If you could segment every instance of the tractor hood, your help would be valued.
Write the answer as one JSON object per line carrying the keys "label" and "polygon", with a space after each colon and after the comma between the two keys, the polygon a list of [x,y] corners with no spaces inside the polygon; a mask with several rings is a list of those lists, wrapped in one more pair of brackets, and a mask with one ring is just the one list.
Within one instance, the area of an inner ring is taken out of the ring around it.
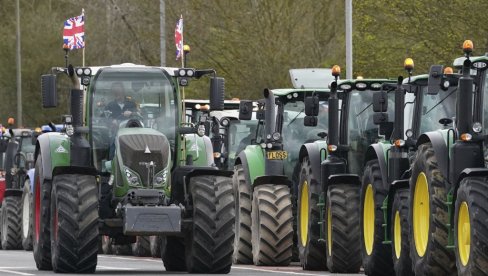
{"label": "tractor hood", "polygon": [[155,130],[147,128],[133,127],[135,128],[125,128],[119,129],[116,138],[116,155],[114,158],[115,164],[113,164],[115,170],[120,170],[120,174],[116,172],[121,178],[118,184],[126,183],[130,186],[135,187],[155,188],[164,186],[168,182],[171,150],[169,142],[165,135]]}

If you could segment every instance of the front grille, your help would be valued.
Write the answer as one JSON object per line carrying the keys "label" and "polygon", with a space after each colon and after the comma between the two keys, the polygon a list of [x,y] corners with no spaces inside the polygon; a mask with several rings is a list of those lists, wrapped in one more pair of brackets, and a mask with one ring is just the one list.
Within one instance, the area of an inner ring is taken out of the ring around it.
{"label": "front grille", "polygon": [[[170,145],[166,137],[161,135],[139,134],[133,134],[129,135],[125,135],[119,136],[120,151],[122,156],[123,165],[138,173],[141,177],[142,185],[148,186],[148,171],[145,165],[141,165],[140,163],[153,161],[156,165],[155,169],[155,173],[160,171],[168,165],[168,154],[170,154]],[[151,153],[145,153],[147,147]]]}

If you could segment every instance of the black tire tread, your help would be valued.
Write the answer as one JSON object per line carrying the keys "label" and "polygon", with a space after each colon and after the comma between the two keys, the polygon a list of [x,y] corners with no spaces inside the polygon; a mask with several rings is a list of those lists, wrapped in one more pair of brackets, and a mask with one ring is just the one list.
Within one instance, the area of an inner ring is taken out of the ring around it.
{"label": "black tire tread", "polygon": [[255,265],[266,266],[286,266],[290,264],[292,256],[293,238],[293,221],[291,197],[289,188],[284,185],[279,185],[263,184],[254,188],[252,214],[252,230],[253,252],[253,261]]}
{"label": "black tire tread", "polygon": [[17,196],[9,196],[4,198],[1,209],[2,222],[1,241],[1,245],[3,250],[14,250],[21,249],[22,244],[21,223],[21,197]]}
{"label": "black tire tread", "polygon": [[165,267],[166,271],[179,272],[186,271],[187,269],[185,257],[185,239],[180,237],[173,237],[171,236],[166,238],[166,243],[164,247],[162,253],[162,260]]}
{"label": "black tire tread", "polygon": [[326,241],[327,249],[327,266],[331,273],[358,273],[362,264],[361,254],[359,220],[359,214],[360,188],[351,184],[347,184],[343,185],[339,185],[328,186],[327,197],[327,208],[330,208],[332,223],[332,255],[328,255],[328,249],[330,245]]}
{"label": "black tire tread", "polygon": [[[39,154],[37,158],[35,169],[35,181],[33,197],[33,206],[36,207],[36,189],[39,189],[40,197],[40,227],[39,240],[36,239],[36,236],[33,237],[33,253],[36,266],[40,270],[52,270],[51,256],[50,223],[51,190],[52,184],[50,180],[43,180],[43,175],[42,154]],[[32,235],[36,235],[35,228]],[[33,215],[33,225],[35,219]]]}
{"label": "black tire tread", "polygon": [[236,264],[252,264],[252,250],[251,217],[251,195],[251,186],[246,179],[245,172],[241,164],[237,164],[234,169],[233,181],[235,196],[236,208],[235,206],[236,214],[235,237],[234,245],[233,262]]}
{"label": "black tire tread", "polygon": [[[392,242],[391,243],[392,258],[394,266],[395,276],[413,276],[414,274],[412,268],[412,261],[410,257],[410,248],[411,244],[408,225],[409,199],[410,193],[409,189],[398,189],[395,193],[392,205],[391,220],[392,224],[391,231]],[[400,258],[397,258],[395,253],[394,228],[394,218],[397,210],[399,211],[400,221],[402,229],[401,230],[401,247]]]}
{"label": "black tire tread", "polygon": [[150,237],[148,236],[137,236],[136,238],[136,242],[132,244],[132,253],[134,256],[141,257],[150,257],[151,255],[150,242]]}
{"label": "black tire tread", "polygon": [[[29,179],[27,179],[24,184],[22,197],[21,202],[21,220],[22,242],[22,248],[27,251],[31,251],[33,247],[33,239],[32,241],[33,235],[33,202],[31,188]],[[28,236],[24,238],[23,232],[24,234],[23,223],[23,204],[25,197],[28,197],[29,203],[29,223]]]}

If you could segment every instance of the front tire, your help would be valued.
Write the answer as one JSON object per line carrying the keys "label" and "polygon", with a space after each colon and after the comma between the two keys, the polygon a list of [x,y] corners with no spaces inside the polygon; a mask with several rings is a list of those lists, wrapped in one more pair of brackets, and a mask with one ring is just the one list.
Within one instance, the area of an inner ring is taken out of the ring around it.
{"label": "front tire", "polygon": [[190,188],[193,205],[193,219],[192,228],[186,240],[186,261],[188,273],[229,273],[232,265],[233,245],[235,235],[234,231],[235,219],[235,210],[232,181],[229,177],[209,176],[195,176],[190,179]]}
{"label": "front tire", "polygon": [[337,273],[358,273],[361,266],[360,232],[359,227],[359,198],[360,188],[351,184],[334,185],[328,187],[326,205],[327,203],[326,214],[326,221],[327,225],[326,238],[327,266],[330,272]]}
{"label": "front tire", "polygon": [[136,242],[132,244],[132,253],[134,256],[141,257],[147,257],[151,256],[149,236],[137,236],[136,238]]}
{"label": "front tire", "polygon": [[113,240],[109,237],[111,236],[104,235],[101,237],[102,241],[102,253],[108,255],[113,254],[114,252],[112,241]]}
{"label": "front tire", "polygon": [[235,206],[236,214],[235,218],[236,222],[235,229],[235,238],[234,245],[233,262],[237,264],[252,264],[252,246],[251,241],[252,237],[251,232],[251,185],[247,181],[245,172],[241,164],[235,166],[234,171],[233,179],[235,202]]}
{"label": "front tire", "polygon": [[445,179],[439,169],[436,156],[433,147],[431,143],[426,143],[419,146],[417,152],[412,168],[412,175],[410,179],[410,204],[409,217],[410,233],[413,242],[410,251],[413,269],[416,275],[424,275],[428,274],[441,275],[455,275],[456,271],[454,252],[446,247],[448,244],[448,229],[446,225],[449,223],[448,208],[445,202],[447,201],[447,195]]}
{"label": "front tire", "polygon": [[53,270],[56,272],[69,273],[94,273],[97,265],[98,241],[98,190],[96,180],[94,176],[69,174],[70,175],[55,175],[53,183],[51,209],[51,246]]}
{"label": "front tire", "polygon": [[319,197],[322,192],[320,184],[314,176],[309,158],[305,157],[302,162],[300,171],[298,191],[297,216],[297,231],[299,258],[303,269],[308,270],[326,270],[326,250],[325,241],[320,239],[321,226],[319,223],[320,220]]}
{"label": "front tire", "polygon": [[395,193],[392,205],[391,216],[391,234],[392,240],[391,245],[392,257],[395,274],[398,276],[409,276],[414,275],[412,268],[412,262],[410,256],[410,247],[411,243],[409,235],[408,218],[409,207],[408,206],[410,193],[409,189],[398,189]]}
{"label": "front tire", "polygon": [[34,228],[33,245],[33,253],[37,268],[40,270],[52,270],[51,257],[50,211],[51,201],[51,181],[45,180],[43,174],[42,156],[40,153],[37,158],[35,169],[35,181],[33,199],[34,214],[32,219]]}
{"label": "front tire", "polygon": [[12,196],[5,197],[2,203],[1,212],[2,229],[1,230],[1,243],[2,249],[7,250],[13,250],[20,249],[22,245],[21,226],[21,197],[10,195]]}
{"label": "front tire", "polygon": [[151,256],[154,258],[161,258],[162,254],[162,248],[164,248],[166,239],[164,236],[150,236],[150,248]]}
{"label": "front tire", "polygon": [[488,256],[485,249],[488,248],[488,243],[486,236],[488,229],[486,222],[488,219],[488,204],[486,200],[486,184],[488,179],[483,177],[469,177],[462,180],[458,189],[456,201],[455,205],[454,230],[456,264],[458,275],[486,275],[488,268]]}
{"label": "front tire", "polygon": [[384,236],[384,217],[382,207],[384,201],[387,195],[389,187],[384,186],[378,159],[374,159],[367,162],[365,167],[362,182],[360,207],[361,205],[360,216],[360,230],[362,261],[364,270],[366,275],[384,275],[386,276],[394,274],[391,256],[391,246],[383,244]]}
{"label": "front tire", "polygon": [[22,236],[22,246],[24,250],[28,251],[32,250],[33,244],[32,246],[33,240],[32,242],[33,222],[32,218],[33,216],[33,205],[32,201],[33,201],[31,189],[30,184],[30,180],[26,179],[24,183],[22,198],[21,202],[22,206],[21,216]]}
{"label": "front tire", "polygon": [[253,260],[255,265],[268,266],[286,266],[290,264],[292,256],[293,236],[293,225],[292,206],[290,192],[288,187],[284,185],[278,185],[265,184],[254,187],[252,213],[252,222]]}
{"label": "front tire", "polygon": [[187,269],[185,257],[185,239],[180,237],[174,237],[170,236],[166,238],[166,242],[162,252],[162,260],[165,267],[166,271],[175,272],[179,272],[186,271]]}

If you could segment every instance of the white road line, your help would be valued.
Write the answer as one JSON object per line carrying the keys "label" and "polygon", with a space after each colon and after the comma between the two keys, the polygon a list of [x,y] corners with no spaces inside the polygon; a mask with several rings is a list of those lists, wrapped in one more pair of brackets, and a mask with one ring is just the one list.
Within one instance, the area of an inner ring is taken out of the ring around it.
{"label": "white road line", "polygon": [[98,265],[97,264],[97,269],[111,270],[120,270],[127,271],[138,270],[135,268],[119,267],[104,266]]}
{"label": "white road line", "polygon": [[[18,275],[23,275],[27,276],[36,275],[34,274],[21,272],[0,268],[0,272],[8,273]],[[18,269],[18,268],[19,267],[15,268]]]}
{"label": "white road line", "polygon": [[283,274],[299,275],[303,275],[316,276],[321,274],[316,274],[299,272],[285,271],[281,271],[265,269],[254,268],[250,267],[246,267],[238,266],[234,265],[233,267],[232,265],[232,269],[238,269],[255,271],[264,272],[274,273]]}
{"label": "white road line", "polygon": [[139,261],[143,261],[152,262],[161,263],[162,265],[162,261],[159,259],[147,259],[142,257],[140,258],[123,257],[113,256],[106,256],[98,255],[99,258],[115,259],[124,260]]}

